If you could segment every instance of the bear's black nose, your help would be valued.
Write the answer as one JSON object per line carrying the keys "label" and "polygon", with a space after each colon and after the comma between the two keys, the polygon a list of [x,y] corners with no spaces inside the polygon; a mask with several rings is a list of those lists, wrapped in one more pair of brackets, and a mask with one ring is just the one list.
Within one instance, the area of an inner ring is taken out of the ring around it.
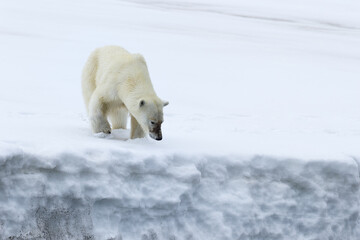
{"label": "bear's black nose", "polygon": [[162,141],[162,136],[158,136],[157,138],[156,136],[156,140],[160,141],[161,139]]}

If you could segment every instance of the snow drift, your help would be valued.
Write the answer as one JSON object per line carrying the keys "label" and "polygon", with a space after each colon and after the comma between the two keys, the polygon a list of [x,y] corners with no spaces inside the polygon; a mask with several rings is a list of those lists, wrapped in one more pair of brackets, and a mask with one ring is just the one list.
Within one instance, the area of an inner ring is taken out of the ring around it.
{"label": "snow drift", "polygon": [[173,154],[161,156],[143,156],[124,151],[103,152],[99,151],[89,151],[84,155],[69,152],[50,157],[44,157],[14,150],[14,154],[0,157],[0,233],[3,238],[14,237],[13,239],[140,239],[275,239],[355,239],[360,235],[359,216],[359,171],[356,159],[342,162],[315,160],[306,162],[295,159],[280,159],[264,156],[243,157],[239,156],[190,156],[179,154]]}

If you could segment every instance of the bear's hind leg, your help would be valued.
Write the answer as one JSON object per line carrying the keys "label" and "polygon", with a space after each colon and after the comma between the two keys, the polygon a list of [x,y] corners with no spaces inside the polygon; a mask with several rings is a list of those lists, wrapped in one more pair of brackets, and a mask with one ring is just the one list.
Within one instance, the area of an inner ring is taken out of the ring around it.
{"label": "bear's hind leg", "polygon": [[97,133],[101,132],[109,134],[111,133],[111,128],[105,116],[105,114],[107,106],[103,101],[102,103],[102,98],[97,95],[95,91],[92,95],[89,104],[89,117],[91,122],[93,133]]}
{"label": "bear's hind leg", "polygon": [[141,138],[145,137],[145,134],[142,128],[134,117],[131,114],[131,127],[130,138],[133,139],[137,138]]}
{"label": "bear's hind leg", "polygon": [[126,129],[127,124],[128,112],[125,106],[120,106],[122,107],[114,107],[110,109],[109,108],[108,116],[111,123],[112,129]]}

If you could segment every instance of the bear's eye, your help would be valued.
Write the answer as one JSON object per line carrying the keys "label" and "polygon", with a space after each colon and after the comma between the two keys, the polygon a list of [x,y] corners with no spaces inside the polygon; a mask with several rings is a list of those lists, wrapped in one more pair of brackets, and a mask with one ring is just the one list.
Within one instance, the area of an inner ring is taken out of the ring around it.
{"label": "bear's eye", "polygon": [[153,126],[155,123],[154,121],[150,121],[150,122]]}

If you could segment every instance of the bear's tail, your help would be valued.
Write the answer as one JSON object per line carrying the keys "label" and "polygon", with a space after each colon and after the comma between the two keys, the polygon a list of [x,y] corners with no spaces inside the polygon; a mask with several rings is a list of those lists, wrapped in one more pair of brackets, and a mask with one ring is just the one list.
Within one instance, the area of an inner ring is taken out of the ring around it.
{"label": "bear's tail", "polygon": [[95,50],[89,57],[83,69],[82,76],[82,91],[84,100],[86,107],[87,111],[90,99],[96,87],[96,77],[98,65],[98,59],[97,50]]}

